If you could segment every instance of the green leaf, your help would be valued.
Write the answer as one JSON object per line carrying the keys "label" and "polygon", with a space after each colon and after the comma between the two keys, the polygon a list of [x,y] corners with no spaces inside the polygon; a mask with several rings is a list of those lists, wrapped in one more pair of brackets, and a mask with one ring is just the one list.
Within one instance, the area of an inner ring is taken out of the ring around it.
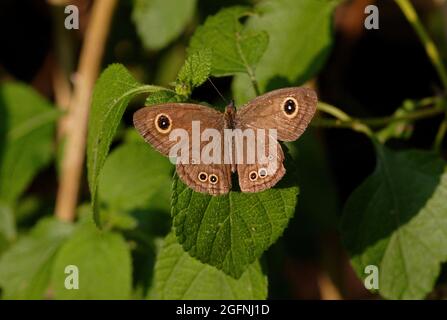
{"label": "green leaf", "polygon": [[[71,238],[60,249],[55,260],[51,278],[54,292],[54,298],[59,299],[129,299],[131,292],[131,264],[130,249],[120,234],[108,231],[99,231],[90,221],[85,221],[78,228]],[[65,282],[68,275],[65,272],[67,266],[76,266],[78,270],[79,288],[70,290],[65,288]]]}
{"label": "green leaf", "polygon": [[107,160],[102,171],[98,191],[99,199],[110,207],[116,210],[128,211],[142,206],[157,193],[160,187],[164,187],[166,183],[170,183],[172,176],[172,165],[168,159],[156,151],[146,143],[140,143],[136,142],[122,145],[113,151]]}
{"label": "green leaf", "polygon": [[61,113],[30,87],[17,83],[6,83],[0,86],[0,198],[9,203],[15,202],[31,181],[35,174],[49,163],[53,155],[53,142],[54,122]]}
{"label": "green leaf", "polygon": [[16,230],[14,214],[12,208],[8,205],[1,202],[0,203],[0,235],[1,237],[2,235],[5,240],[11,241],[15,240],[16,236]]}
{"label": "green leaf", "polygon": [[155,268],[154,287],[155,294],[153,294],[153,298],[174,300],[183,299],[225,299],[229,300],[238,299],[266,299],[267,295],[267,278],[262,272],[258,262],[252,263],[238,280],[231,277],[209,265],[204,264],[193,258],[187,253],[183,251],[182,247],[176,241],[174,234],[172,233],[165,238],[163,246],[157,257]]}
{"label": "green leaf", "polygon": [[239,21],[242,18],[252,13],[249,8],[241,7],[231,7],[222,10],[214,16],[208,17],[204,24],[198,28],[191,40],[188,51],[191,56],[195,52],[210,49],[212,52],[212,65],[211,74],[215,76],[223,76],[238,73],[252,73],[255,66],[263,54],[268,44],[268,36],[266,32],[262,31],[247,31]]}
{"label": "green leaf", "polygon": [[209,76],[211,71],[212,53],[210,49],[206,48],[205,50],[193,52],[186,60],[185,63],[179,72],[177,81],[176,90],[177,94],[184,96],[190,96],[192,89],[201,85]]}
{"label": "green leaf", "polygon": [[282,234],[294,212],[297,201],[298,188],[294,183],[293,175],[289,174],[273,188],[259,193],[244,193],[232,190],[228,195],[216,196],[195,192],[190,189],[176,177],[173,185],[172,214],[174,218],[173,223],[178,241],[189,254],[203,262],[214,266],[228,274],[236,278],[240,277],[250,264],[257,260],[266,249]]}
{"label": "green leaf", "polygon": [[[332,17],[335,6],[340,1],[328,0],[264,0],[257,5],[256,10],[259,14],[250,16],[247,22],[247,32],[256,32],[260,30],[267,30],[269,39],[268,47],[256,67],[256,76],[262,92],[291,85],[302,84],[313,76],[322,66],[329,54],[333,39],[332,24]],[[234,96],[238,104],[244,103],[255,96],[254,89],[250,86],[249,79],[246,75],[236,75],[233,85]]]}
{"label": "green leaf", "polygon": [[3,298],[8,299],[41,299],[45,298],[46,289],[48,288],[50,273],[55,254],[61,245],[73,231],[72,225],[51,219],[43,219],[33,229],[30,234],[22,238],[0,257],[0,286],[3,291]]}
{"label": "green leaf", "polygon": [[153,50],[163,48],[181,34],[187,23],[192,20],[194,13],[196,4],[196,0],[134,0],[134,5],[132,15],[132,19],[137,28],[138,33],[145,47]]}
{"label": "green leaf", "polygon": [[87,150],[87,156],[88,178],[94,212],[95,222],[100,225],[96,204],[96,196],[99,174],[105,162],[114,135],[118,127],[124,112],[130,100],[138,94],[154,92],[166,89],[149,85],[140,85],[127,70],[123,65],[115,64],[110,66],[102,73],[95,86],[92,101],[89,123]]}
{"label": "green leaf", "polygon": [[447,260],[447,174],[444,170],[445,164],[436,154],[420,151],[394,152],[382,146],[376,146],[378,158],[376,171],[356,189],[347,202],[342,222],[342,234],[345,245],[351,255],[352,263],[359,276],[363,278],[367,276],[364,272],[366,266],[375,264],[379,269],[379,291],[382,296],[392,299],[420,299],[425,297],[432,289],[440,271],[440,265]]}

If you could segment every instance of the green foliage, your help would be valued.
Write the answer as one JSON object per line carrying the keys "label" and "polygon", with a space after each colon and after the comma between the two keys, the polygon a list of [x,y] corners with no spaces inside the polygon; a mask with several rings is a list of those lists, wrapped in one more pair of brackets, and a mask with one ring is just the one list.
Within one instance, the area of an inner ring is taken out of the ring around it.
{"label": "green foliage", "polygon": [[222,10],[214,16],[208,17],[204,25],[198,27],[191,40],[189,48],[189,54],[207,49],[212,50],[212,63],[211,74],[214,76],[221,76],[230,75],[241,72],[244,73],[251,72],[263,54],[268,44],[268,37],[266,31],[247,31],[238,20],[250,14],[250,9],[243,7],[232,7]]}
{"label": "green foliage", "polygon": [[[16,232],[17,234],[15,223],[15,219],[14,214],[12,208],[8,205],[0,202],[0,238],[1,238],[8,241],[13,241],[16,237]],[[1,250],[1,245],[0,248]]]}
{"label": "green foliage", "polygon": [[[73,235],[61,248],[56,257],[52,271],[52,285],[54,292],[54,298],[59,299],[129,299],[131,291],[131,266],[130,249],[128,245],[120,234],[106,230],[100,231],[89,221],[80,224]],[[72,265],[79,269],[79,289],[75,290],[68,290],[64,287],[67,276],[65,268]]]}
{"label": "green foliage", "polygon": [[178,240],[189,253],[203,262],[213,265],[234,277],[239,278],[243,273],[283,232],[294,212],[299,187],[288,185],[284,182],[277,187],[258,193],[244,193],[232,191],[227,195],[216,197],[192,191],[176,177],[173,187],[172,213],[174,218],[173,222]]}
{"label": "green foliage", "polygon": [[186,59],[185,63],[180,70],[178,76],[178,82],[176,87],[176,91],[179,95],[188,96],[192,93],[192,88],[200,86],[204,82],[210,74],[211,69],[212,53],[210,49],[205,49],[201,51],[197,51],[193,53]]}
{"label": "green foliage", "polygon": [[38,223],[30,233],[30,234],[22,238],[0,257],[0,286],[3,290],[3,297],[7,299],[42,299],[47,297],[47,290],[55,254],[58,249],[63,242],[71,234],[73,229],[72,225],[49,219],[44,219]]}
{"label": "green foliage", "polygon": [[192,20],[196,4],[196,0],[134,0],[132,18],[137,28],[138,33],[145,47],[149,49],[160,49],[164,47],[181,34],[186,24]]}
{"label": "green foliage", "polygon": [[124,144],[114,150],[107,160],[102,171],[98,189],[99,199],[113,209],[119,211],[124,211],[141,207],[149,201],[159,190],[160,186],[164,186],[167,181],[169,183],[172,177],[172,166],[168,159],[160,154],[145,143],[130,143]]}
{"label": "green foliage", "polygon": [[206,264],[201,263],[187,254],[177,242],[173,233],[171,233],[165,238],[163,246],[158,256],[155,268],[154,291],[151,298],[162,299],[241,299],[245,300],[250,299],[265,299],[267,296],[267,281],[266,277],[262,272],[259,263],[257,262],[249,266],[239,280],[237,280],[214,268]]}
{"label": "green foliage", "polygon": [[[173,186],[172,211],[175,233],[184,250],[204,263],[215,266],[240,281],[262,254],[283,232],[295,210],[298,191],[295,178],[290,176],[275,188],[258,194],[245,194],[235,190],[226,196],[214,197],[192,191],[176,178]],[[253,14],[248,7],[231,7],[220,11],[214,16],[208,18],[204,24],[197,29],[191,40],[187,58],[177,77],[176,93],[168,90],[159,90],[150,95],[146,101],[146,105],[169,102],[177,102],[188,98],[194,88],[202,84],[209,75],[220,76],[244,72],[253,78],[256,65],[261,58],[268,44],[268,36],[264,30],[247,30],[239,19]],[[163,160],[145,145],[121,146],[110,158],[103,170],[99,191],[101,200],[115,211],[127,211],[138,206],[143,207],[152,196],[157,184],[161,184],[155,171],[160,171],[161,176],[166,180],[165,169],[156,170],[158,164],[162,165]],[[89,166],[90,186],[94,202],[99,171],[102,167],[119,120],[131,97],[137,93],[142,92],[141,87],[122,67],[115,65],[108,68],[99,79],[95,88],[90,125],[89,146]],[[95,115],[101,119],[110,112],[115,112],[108,121],[95,119]],[[105,126],[106,134],[102,134],[95,126]],[[92,150],[91,146],[95,146],[98,150]]]}
{"label": "green foliage", "polygon": [[417,151],[394,152],[382,146],[377,146],[377,167],[374,173],[354,191],[346,205],[342,226],[342,233],[345,244],[352,258],[353,265],[360,277],[365,277],[364,269],[368,265],[377,265],[380,271],[380,294],[389,299],[422,299],[430,292],[439,274],[441,263],[447,261],[447,236],[445,232],[447,225],[447,176],[444,172],[445,162],[432,153]]}
{"label": "green foliage", "polygon": [[180,102],[182,101],[182,97],[178,96],[175,92],[171,91],[158,91],[160,92],[155,92],[148,96],[145,102],[146,107],[147,106],[164,103],[173,102]]}
{"label": "green foliage", "polygon": [[92,197],[92,202],[96,223],[100,224],[97,214],[96,197],[99,175],[109,151],[110,145],[125,110],[130,100],[139,94],[143,93],[160,91],[162,89],[154,86],[144,86],[139,84],[122,65],[116,64],[110,66],[103,73],[95,85],[89,121],[89,126],[87,152],[87,161],[89,185]]}
{"label": "green foliage", "polygon": [[[144,141],[130,124],[133,110],[125,111],[133,99],[145,93],[145,105],[200,100],[214,101],[202,96],[204,90],[193,91],[211,77],[233,76],[230,89],[239,106],[259,94],[281,87],[301,85],[316,75],[326,60],[333,44],[333,13],[340,0],[285,0],[233,1],[224,5],[255,3],[254,7],[235,6],[218,9],[222,2],[205,3],[194,0],[133,0],[132,19],[140,40],[128,39],[115,43],[114,52],[144,57],[144,66],[125,61],[137,78],[171,86],[163,87],[139,83],[127,68],[120,64],[112,64],[103,71],[95,86],[90,113],[87,147],[87,175],[95,221],[104,225],[100,231],[90,220],[92,210],[88,202],[78,208],[79,219],[72,223],[64,223],[44,216],[54,208],[53,188],[43,196],[29,187],[38,173],[54,159],[54,144],[62,145],[55,137],[54,125],[60,115],[58,109],[25,84],[6,82],[0,85],[0,295],[6,299],[267,299],[268,280],[260,263],[263,254],[281,237],[295,215],[282,247],[300,246],[296,253],[310,245],[299,238],[325,228],[333,231],[338,221],[337,191],[321,134],[311,127],[298,141],[287,144],[286,160],[287,176],[274,188],[255,194],[240,192],[236,182],[228,195],[214,197],[192,191],[174,175],[173,165]],[[436,96],[421,100],[407,101],[390,116],[379,119],[355,119],[336,107],[321,102],[319,109],[337,119],[319,117],[318,121],[364,133],[374,142],[377,156],[377,168],[349,197],[342,216],[340,234],[358,277],[366,279],[365,266],[376,265],[379,269],[379,295],[391,299],[424,299],[443,278],[447,256],[447,177],[445,162],[439,155],[424,151],[394,151],[383,145],[392,139],[412,143],[416,116],[439,115],[445,113],[445,96]],[[65,286],[68,275],[66,267],[73,265],[79,269],[79,290],[68,290]],[[436,56],[436,48],[425,35],[424,45],[431,59]],[[446,133],[439,129],[436,146],[440,149]],[[326,252],[319,252],[321,260],[327,259]],[[141,54],[140,41],[148,51]],[[434,65],[439,74],[442,63]],[[53,172],[45,172],[44,181]]]}
{"label": "green foliage", "polygon": [[7,203],[12,203],[17,200],[39,170],[49,164],[53,154],[52,139],[55,121],[60,114],[54,107],[31,88],[19,83],[7,83],[0,86],[0,192],[0,199]]}
{"label": "green foliage", "polygon": [[[300,85],[312,77],[321,68],[329,53],[333,42],[332,29],[332,16],[335,6],[340,1],[328,0],[263,0],[256,7],[257,14],[250,16],[247,23],[246,32],[256,32],[256,30],[267,30],[269,40],[268,45],[256,68],[256,76],[262,92],[291,85]],[[233,87],[233,93],[235,100],[238,104],[244,103],[256,95],[251,85],[248,75],[237,75],[234,80]]]}

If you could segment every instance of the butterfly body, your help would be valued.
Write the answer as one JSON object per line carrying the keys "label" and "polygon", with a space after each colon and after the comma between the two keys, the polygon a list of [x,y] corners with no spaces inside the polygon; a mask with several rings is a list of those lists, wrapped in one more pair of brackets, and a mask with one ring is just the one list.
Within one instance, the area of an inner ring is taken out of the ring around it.
{"label": "butterfly body", "polygon": [[[276,90],[256,98],[237,111],[233,103],[227,106],[223,114],[211,108],[197,104],[179,103],[160,104],[140,109],[134,115],[134,125],[143,138],[157,150],[167,156],[176,155],[176,170],[181,180],[195,191],[218,195],[229,193],[232,186],[231,173],[237,172],[241,192],[258,192],[272,187],[285,175],[284,154],[278,141],[292,141],[297,139],[304,131],[315,113],[317,101],[316,93],[309,88],[297,87]],[[179,149],[182,156],[180,162],[178,159]]]}

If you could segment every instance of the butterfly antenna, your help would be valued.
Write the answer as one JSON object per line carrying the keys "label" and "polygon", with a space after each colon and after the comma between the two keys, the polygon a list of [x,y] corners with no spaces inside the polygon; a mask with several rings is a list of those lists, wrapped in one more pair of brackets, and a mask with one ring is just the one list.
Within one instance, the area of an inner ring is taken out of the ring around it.
{"label": "butterfly antenna", "polygon": [[219,95],[224,101],[227,105],[228,103],[228,101],[221,93],[217,88],[210,78],[208,77],[207,79],[211,84]]}

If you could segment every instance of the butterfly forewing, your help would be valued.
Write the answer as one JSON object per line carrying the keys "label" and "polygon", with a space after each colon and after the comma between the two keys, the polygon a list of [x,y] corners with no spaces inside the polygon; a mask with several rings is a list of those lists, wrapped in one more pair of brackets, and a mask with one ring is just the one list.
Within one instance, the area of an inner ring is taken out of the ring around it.
{"label": "butterfly forewing", "polygon": [[314,115],[316,110],[317,102],[317,97],[315,92],[311,89],[303,87],[288,88],[279,89],[260,96],[254,99],[241,108],[236,115],[236,126],[242,128],[269,129],[277,129],[277,137],[279,141],[295,141],[304,132]]}
{"label": "butterfly forewing", "polygon": [[243,130],[252,129],[255,131],[264,130],[266,133],[275,134],[275,139],[269,143],[275,144],[277,152],[267,163],[245,164],[238,164],[237,169],[240,187],[243,192],[258,192],[272,187],[285,175],[285,169],[283,164],[284,158],[284,154],[280,145],[277,141],[292,141],[298,139],[308,125],[315,113],[317,104],[317,97],[314,91],[310,89],[301,87],[295,88],[288,88],[276,90],[263,95],[256,98],[244,106],[237,112],[235,121],[236,127]]}
{"label": "butterfly forewing", "polygon": [[[170,153],[180,141],[176,129],[180,129],[188,137],[188,149],[187,156],[181,163],[177,163],[176,170],[182,181],[195,191],[202,192],[206,192],[214,195],[228,193],[231,186],[231,166],[223,163],[224,155],[223,139],[221,139],[220,147],[221,153],[221,162],[217,163],[211,163],[202,157],[202,151],[209,141],[202,141],[202,133],[207,129],[214,129],[222,138],[225,125],[224,114],[208,107],[194,104],[178,103],[174,104],[163,104],[143,108],[137,111],[134,115],[134,125],[142,137],[157,150],[166,156],[170,156]],[[178,136],[175,140],[173,136]]]}

